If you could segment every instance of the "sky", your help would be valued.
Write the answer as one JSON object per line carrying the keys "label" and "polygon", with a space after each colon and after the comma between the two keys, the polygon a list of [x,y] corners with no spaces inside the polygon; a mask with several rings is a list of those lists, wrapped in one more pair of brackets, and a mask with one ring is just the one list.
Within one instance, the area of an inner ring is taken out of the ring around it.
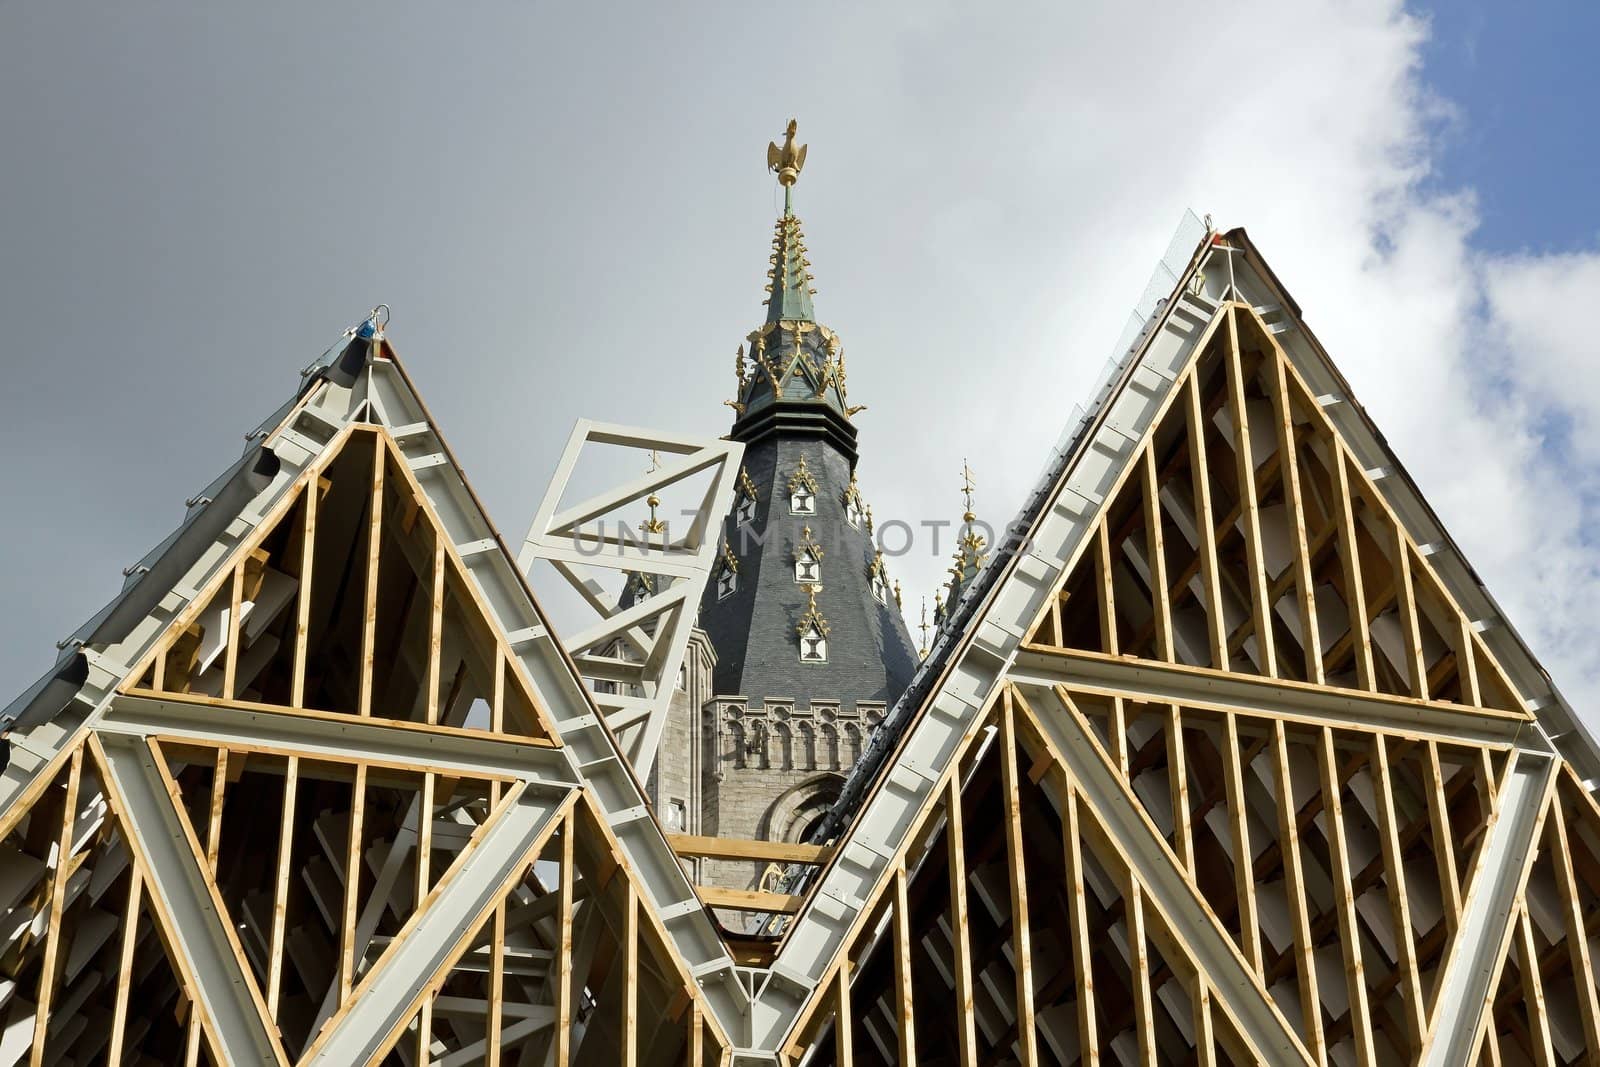
{"label": "sky", "polygon": [[[1600,593],[1600,549],[1590,527],[1600,503],[1600,358],[1585,319],[1600,293],[1600,154],[1589,135],[1600,79],[1587,55],[1600,13],[1573,5],[1339,3],[898,5],[555,5],[475,4],[0,4],[0,446],[0,691],[18,692],[52,662],[53,646],[117,590],[121,571],[173,528],[190,498],[239,453],[244,433],[295,389],[300,369],[380,300],[392,307],[389,335],[502,532],[519,541],[576,416],[711,435],[727,431],[734,348],[759,321],[771,223],[782,202],[763,151],[792,115],[811,149],[796,197],[816,277],[816,312],[845,342],[860,435],[862,487],[878,518],[956,518],[963,459],[977,472],[977,511],[997,526],[1011,517],[1073,409],[1088,393],[1185,209],[1247,228],[1470,561],[1582,716],[1599,724],[1600,650],[1588,635]],[[949,546],[894,561],[911,615],[942,578]]]}

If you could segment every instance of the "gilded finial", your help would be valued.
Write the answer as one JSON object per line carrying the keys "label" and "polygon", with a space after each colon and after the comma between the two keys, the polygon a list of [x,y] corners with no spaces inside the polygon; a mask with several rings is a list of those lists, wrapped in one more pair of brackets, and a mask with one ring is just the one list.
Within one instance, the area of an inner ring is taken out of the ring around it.
{"label": "gilded finial", "polygon": [[742,344],[737,347],[736,354],[736,376],[739,395],[742,395],[746,386],[745,360],[744,347]]}
{"label": "gilded finial", "polygon": [[963,521],[969,523],[974,522],[976,517],[973,511],[973,493],[975,489],[975,484],[973,480],[973,473],[970,469],[964,457],[962,474],[963,482],[962,491],[964,500],[965,510]]}
{"label": "gilded finial", "polygon": [[770,143],[767,152],[767,165],[769,170],[777,173],[779,181],[786,189],[795,184],[805,163],[808,145],[796,145],[797,122],[794,118],[787,123],[784,141],[781,147],[776,143]]}
{"label": "gilded finial", "polygon": [[921,634],[921,646],[919,650],[919,658],[926,659],[928,652],[928,644],[927,640],[929,627],[928,621],[926,596],[922,596],[921,601],[919,629]]}
{"label": "gilded finial", "polygon": [[[645,499],[649,510],[649,518],[643,525],[644,532],[659,534],[665,531],[666,525],[664,521],[659,519],[657,515],[657,510],[661,502],[658,496],[653,492]],[[646,474],[656,472],[660,467],[658,451],[652,448],[650,466]]]}

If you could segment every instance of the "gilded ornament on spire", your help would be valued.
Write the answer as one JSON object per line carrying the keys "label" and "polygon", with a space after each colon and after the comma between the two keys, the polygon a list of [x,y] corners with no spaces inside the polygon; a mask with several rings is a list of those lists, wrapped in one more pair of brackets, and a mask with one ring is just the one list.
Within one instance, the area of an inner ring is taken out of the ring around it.
{"label": "gilded ornament on spire", "polygon": [[767,151],[767,165],[769,170],[777,173],[779,182],[786,188],[795,184],[805,163],[808,145],[796,145],[797,122],[794,118],[787,123],[784,142],[781,147],[776,142],[770,142]]}
{"label": "gilded ornament on spire", "polygon": [[[653,491],[646,499],[646,503],[649,510],[649,517],[641,526],[646,533],[659,534],[664,532],[666,528],[666,522],[658,518],[657,510],[661,502],[658,496]],[[651,449],[651,463],[647,473],[653,473],[660,468],[659,458],[657,450]]]}

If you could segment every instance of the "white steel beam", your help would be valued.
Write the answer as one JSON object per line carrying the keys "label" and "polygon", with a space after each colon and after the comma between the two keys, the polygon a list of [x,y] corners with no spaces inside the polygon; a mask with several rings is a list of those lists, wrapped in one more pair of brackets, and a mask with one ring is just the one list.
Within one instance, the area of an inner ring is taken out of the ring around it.
{"label": "white steel beam", "polygon": [[511,798],[504,812],[485,830],[469,857],[438,888],[433,903],[409,922],[374,969],[363,980],[344,1010],[319,1034],[302,1065],[341,1065],[367,1063],[375,1059],[396,1030],[405,1024],[428,983],[470,939],[493,908],[535,859],[571,794],[535,787],[519,787],[520,793]]}
{"label": "white steel beam", "polygon": [[102,735],[122,734],[177,739],[193,743],[248,750],[270,749],[292,752],[306,758],[416,768],[469,777],[513,778],[566,789],[580,783],[563,750],[502,734],[470,732],[377,719],[253,707],[210,700],[202,702],[166,695],[159,697],[117,695],[96,727]]}
{"label": "white steel beam", "polygon": [[1040,725],[1087,804],[1079,805],[1081,816],[1096,821],[1130,867],[1165,926],[1190,955],[1212,991],[1214,1005],[1224,1008],[1237,1025],[1240,1035],[1265,1062],[1280,1064],[1312,1064],[1298,1037],[1273,1002],[1261,995],[1259,984],[1235,945],[1210,916],[1196,888],[1149,821],[1143,810],[1076,712],[1063,707],[1054,690],[1035,690],[1030,695]]}
{"label": "white steel beam", "polygon": [[184,828],[149,747],[139,738],[102,735],[99,745],[105,759],[109,790],[128,822],[135,849],[145,862],[149,888],[172,925],[171,937],[163,939],[171,951],[179,953],[194,982],[201,1009],[212,1022],[223,1060],[229,1064],[286,1064],[283,1054],[273,1037],[228,930],[208,886],[208,878],[187,842]]}
{"label": "white steel beam", "polygon": [[1454,941],[1444,962],[1435,997],[1436,1009],[1418,1067],[1444,1067],[1471,1062],[1481,1030],[1482,1015],[1489,1005],[1512,935],[1511,920],[1536,852],[1537,839],[1555,786],[1560,762],[1548,754],[1525,751],[1514,751],[1495,803],[1494,816],[1480,848]]}
{"label": "white steel beam", "polygon": [[1009,676],[1017,683],[1045,687],[1061,684],[1074,691],[1124,695],[1142,701],[1273,716],[1313,725],[1387,731],[1422,739],[1505,748],[1517,742],[1524,747],[1540,744],[1530,718],[1519,712],[1500,712],[1447,703],[1338,689],[1278,679],[1261,678],[1153,661],[1058,649],[1026,648],[1020,652]]}

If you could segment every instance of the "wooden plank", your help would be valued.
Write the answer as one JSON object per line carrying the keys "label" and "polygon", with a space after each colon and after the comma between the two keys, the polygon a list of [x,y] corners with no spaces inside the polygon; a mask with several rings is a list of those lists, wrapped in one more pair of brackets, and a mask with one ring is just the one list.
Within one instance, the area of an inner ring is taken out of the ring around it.
{"label": "wooden plank", "polygon": [[125,915],[122,926],[115,999],[107,1057],[107,1064],[122,1064],[123,1050],[129,1006],[143,885],[142,873],[136,863],[129,863],[129,885]]}
{"label": "wooden plank", "polygon": [[63,932],[61,926],[70,871],[83,759],[83,748],[81,744],[72,751],[61,813],[61,823],[57,833],[55,863],[50,880],[49,917],[35,1003],[36,1007],[30,1058],[31,1067],[41,1067],[45,1062],[47,1032],[55,990],[61,972]]}
{"label": "wooden plank", "polygon": [[1567,948],[1575,980],[1575,993],[1587,1045],[1592,1057],[1600,1057],[1600,998],[1597,993],[1588,940],[1589,936],[1583,910],[1589,901],[1581,891],[1575,875],[1561,792],[1559,787],[1552,795],[1552,809],[1546,821],[1547,830],[1553,835],[1553,864],[1560,893]]}
{"label": "wooden plank", "polygon": [[848,953],[842,955],[836,974],[834,989],[835,1011],[835,1064],[839,1067],[853,1067],[853,1040],[850,1001],[850,963]]}
{"label": "wooden plank", "polygon": [[832,847],[757,840],[668,833],[666,837],[671,848],[680,856],[701,857],[731,860],[747,860],[763,862],[822,864],[828,862],[834,852]]}
{"label": "wooden plank", "polygon": [[1453,832],[1450,824],[1437,743],[1431,740],[1426,743],[1426,757],[1424,764],[1425,791],[1434,853],[1437,866],[1443,904],[1443,915],[1448,936],[1454,937],[1462,910],[1462,901],[1452,838]]}
{"label": "wooden plank", "polygon": [[1314,584],[1300,476],[1297,439],[1293,422],[1293,410],[1287,388],[1283,353],[1274,343],[1272,357],[1273,402],[1276,415],[1278,442],[1287,516],[1294,538],[1295,583],[1301,620],[1301,637],[1306,665],[1306,679],[1318,685],[1324,682],[1321,641],[1315,601]]}
{"label": "wooden plank", "polygon": [[1404,854],[1399,837],[1400,820],[1391,776],[1387,742],[1384,735],[1378,733],[1371,738],[1373,783],[1376,805],[1376,822],[1379,833],[1397,956],[1397,968],[1404,1006],[1404,1021],[1412,1053],[1419,1053],[1427,1032],[1427,1006],[1421,986],[1408,893]]}
{"label": "wooden plank", "polygon": [[434,547],[431,582],[430,621],[427,672],[428,692],[426,710],[426,721],[431,725],[438,723],[440,707],[441,661],[443,638],[442,634],[446,565],[445,557],[444,532],[439,529],[433,529]]}
{"label": "wooden plank", "polygon": [[896,1013],[899,1064],[903,1067],[916,1067],[916,1051],[912,973],[912,949],[911,923],[913,918],[908,900],[907,880],[905,868],[903,864],[896,866],[893,878],[892,920],[895,957],[894,969],[897,992]]}
{"label": "wooden plank", "polygon": [[1297,817],[1290,774],[1287,740],[1282,720],[1274,720],[1272,746],[1280,848],[1293,933],[1293,943],[1306,1043],[1313,1059],[1320,1063],[1327,1063],[1327,1052],[1322,1022],[1322,1014],[1308,910],[1308,900],[1298,840]]}
{"label": "wooden plank", "polygon": [[[226,785],[229,779],[228,769],[229,753],[225,747],[217,750],[213,777],[208,820],[206,852],[206,864],[214,879],[217,869]],[[240,755],[241,762],[245,757]]]}
{"label": "wooden plank", "polygon": [[1254,853],[1251,848],[1243,769],[1240,758],[1240,743],[1236,716],[1231,711],[1223,714],[1223,758],[1225,785],[1241,935],[1243,955],[1257,976],[1263,974],[1263,959],[1253,872]]}
{"label": "wooden plank", "polygon": [[1363,1067],[1377,1067],[1361,948],[1361,932],[1352,885],[1353,875],[1344,826],[1342,796],[1343,780],[1337,760],[1333,731],[1324,726],[1319,733],[1319,761],[1321,774],[1324,823],[1332,867],[1332,887],[1346,975],[1348,1010],[1357,1062]]}
{"label": "wooden plank", "polygon": [[623,1067],[637,1067],[639,1038],[638,1025],[639,1000],[638,983],[639,957],[639,901],[632,880],[628,878],[625,882],[625,912],[623,936],[623,960],[626,984],[622,1032],[619,1036],[622,1044]]}
{"label": "wooden plank", "polygon": [[1174,847],[1179,862],[1192,879],[1195,874],[1195,856],[1188,795],[1186,762],[1181,709],[1177,704],[1167,705],[1167,748],[1169,791],[1172,814]]}
{"label": "wooden plank", "polygon": [[1074,974],[1077,993],[1077,1012],[1079,1036],[1080,1062],[1084,1067],[1097,1067],[1100,1063],[1093,974],[1095,944],[1091,942],[1077,793],[1068,785],[1063,802],[1063,836]]}
{"label": "wooden plank", "polygon": [[241,629],[240,618],[242,610],[244,575],[244,560],[248,555],[241,557],[232,570],[228,627],[224,657],[224,677],[221,696],[225,699],[233,699],[236,694],[238,656]]}
{"label": "wooden plank", "polygon": [[345,880],[340,941],[340,960],[338,976],[338,1004],[341,1008],[348,1002],[352,988],[355,967],[357,914],[359,901],[360,878],[364,863],[362,845],[367,769],[366,764],[357,764],[355,771],[345,862]]}
{"label": "wooden plank", "polygon": [[1132,987],[1135,1026],[1139,1062],[1146,1067],[1155,1067],[1159,1053],[1155,1038],[1154,1021],[1155,1009],[1148,955],[1148,947],[1141,885],[1130,868],[1123,874],[1125,929]]}
{"label": "wooden plank", "polygon": [[[319,506],[321,494],[311,488],[305,492],[305,504],[302,523],[302,547],[300,573],[298,579],[294,649],[291,688],[291,705],[297,709],[304,707],[314,560]],[[314,470],[311,477],[317,477]]]}
{"label": "wooden plank", "polygon": [[435,772],[424,771],[418,807],[419,814],[417,831],[415,901],[419,907],[431,887],[431,859],[436,783]]}
{"label": "wooden plank", "polygon": [[1171,605],[1165,554],[1164,535],[1159,489],[1160,480],[1154,456],[1154,445],[1149,445],[1143,452],[1142,473],[1143,507],[1146,530],[1146,550],[1148,558],[1156,651],[1160,658],[1170,661],[1176,659],[1171,618]]}
{"label": "wooden plank", "polygon": [[369,521],[362,623],[362,639],[359,683],[358,712],[361,716],[370,716],[372,712],[376,624],[383,509],[383,497],[387,450],[384,434],[374,434],[374,451],[369,508]]}
{"label": "wooden plank", "polygon": [[504,898],[496,904],[492,922],[489,971],[486,981],[487,987],[487,1000],[486,1067],[498,1067],[501,1062],[501,1051],[503,1027],[503,1004],[506,920],[505,903]]}
{"label": "wooden plank", "polygon": [[1466,615],[1458,612],[1453,645],[1461,685],[1462,699],[1466,705],[1481,706],[1483,702],[1478,677],[1471,624]]}
{"label": "wooden plank", "polygon": [[1187,425],[1192,484],[1196,514],[1195,522],[1200,540],[1199,549],[1203,587],[1202,608],[1206,617],[1212,667],[1222,670],[1230,669],[1226,645],[1226,624],[1222,609],[1219,568],[1205,445],[1205,415],[1199,392],[1198,376],[1192,371],[1186,377],[1186,391],[1188,404]]}
{"label": "wooden plank", "polygon": [[1396,607],[1401,620],[1404,645],[1403,658],[1412,688],[1412,695],[1424,700],[1429,699],[1429,688],[1412,574],[1410,541],[1403,528],[1397,524],[1394,528],[1393,546],[1396,556]]}
{"label": "wooden plank", "polygon": [[733,909],[783,914],[796,914],[806,899],[803,895],[732,889],[714,886],[697,886],[696,889],[703,903],[708,907]]}
{"label": "wooden plank", "polygon": [[1102,639],[1102,651],[1114,655],[1119,652],[1113,577],[1112,553],[1106,521],[1102,521],[1095,534],[1096,550],[1096,591],[1099,621]]}
{"label": "wooden plank", "polygon": [[1359,684],[1362,689],[1376,690],[1375,684],[1368,611],[1363,584],[1355,522],[1344,446],[1336,440],[1330,446],[1330,464],[1333,477],[1339,554],[1344,580],[1350,631]]}
{"label": "wooden plank", "polygon": [[958,776],[951,775],[946,786],[947,854],[951,899],[950,923],[954,952],[956,1004],[960,1048],[959,1060],[963,1067],[977,1067],[977,1035],[974,1008],[972,953],[969,939],[967,899],[967,877],[962,812]]}
{"label": "wooden plank", "polygon": [[557,1008],[554,1041],[556,1067],[568,1067],[571,1057],[571,1039],[573,996],[573,923],[574,901],[574,842],[575,820],[570,809],[563,818],[560,831],[562,836],[560,868],[560,886],[561,902],[557,948],[556,984],[555,999]]}
{"label": "wooden plank", "polygon": [[1263,556],[1256,482],[1256,472],[1251,442],[1242,363],[1239,350],[1236,312],[1231,306],[1227,312],[1228,340],[1225,366],[1240,498],[1240,509],[1245,541],[1251,617],[1257,642],[1258,669],[1269,678],[1279,674],[1272,626],[1273,606],[1268,593],[1266,567]]}
{"label": "wooden plank", "polygon": [[1194,1041],[1197,1067],[1214,1067],[1216,1062],[1215,1051],[1215,1033],[1212,1015],[1211,991],[1204,975],[1198,974],[1194,978],[1195,986],[1193,997]]}
{"label": "wooden plank", "polygon": [[1541,962],[1525,900],[1519,902],[1517,917],[1514,921],[1522,988],[1530,1032],[1529,1037],[1534,1062],[1542,1067],[1562,1067],[1565,1061],[1556,1057],[1541,973]]}
{"label": "wooden plank", "polygon": [[1022,1067],[1036,1067],[1038,1056],[1032,969],[1032,956],[1024,845],[1016,754],[1015,705],[1022,697],[1009,687],[1002,696],[1001,725],[999,738],[1003,801],[1005,816],[1007,867],[1011,908],[1011,931],[1016,987],[1016,1026],[1019,1042],[1019,1057]]}
{"label": "wooden plank", "polygon": [[289,883],[291,869],[298,789],[299,756],[291,755],[287,757],[283,782],[284,795],[278,845],[277,863],[274,881],[272,924],[269,943],[268,974],[266,1001],[268,1017],[276,1020],[281,992],[281,982],[285,937]]}

